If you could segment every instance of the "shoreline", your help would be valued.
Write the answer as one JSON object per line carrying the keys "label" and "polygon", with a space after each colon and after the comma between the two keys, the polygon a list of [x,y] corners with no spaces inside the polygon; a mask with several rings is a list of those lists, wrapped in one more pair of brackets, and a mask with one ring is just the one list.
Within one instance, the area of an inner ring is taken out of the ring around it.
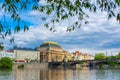
{"label": "shoreline", "polygon": [[19,69],[19,66],[23,66],[20,68],[27,69],[48,69],[52,68],[50,69],[54,68],[58,69],[56,68],[61,69],[67,69],[65,68],[70,69],[70,68],[73,69],[109,69],[107,68],[112,69],[120,69],[120,65],[111,66],[109,65],[104,65],[100,66],[90,67],[86,65],[83,66],[83,64],[78,64],[74,66],[69,66],[63,67],[65,66],[53,67],[49,67],[49,63],[14,63],[13,66],[12,70],[13,69]]}

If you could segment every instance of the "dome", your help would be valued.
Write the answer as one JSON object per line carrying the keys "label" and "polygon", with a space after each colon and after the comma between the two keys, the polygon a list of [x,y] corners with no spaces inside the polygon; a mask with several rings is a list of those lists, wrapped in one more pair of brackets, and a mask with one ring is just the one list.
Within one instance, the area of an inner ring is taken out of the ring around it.
{"label": "dome", "polygon": [[44,43],[40,45],[39,50],[51,50],[58,51],[62,51],[62,49],[60,45],[56,42],[55,42],[47,41],[49,42],[44,42]]}

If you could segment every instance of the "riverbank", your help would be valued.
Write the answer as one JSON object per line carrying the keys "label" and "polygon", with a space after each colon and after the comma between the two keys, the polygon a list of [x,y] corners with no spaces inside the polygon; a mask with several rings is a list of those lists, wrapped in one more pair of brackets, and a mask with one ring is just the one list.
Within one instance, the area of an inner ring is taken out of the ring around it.
{"label": "riverbank", "polygon": [[113,65],[115,66],[111,65],[102,64],[97,66],[94,68],[99,69],[109,69],[107,68],[112,69],[120,69],[120,65]]}
{"label": "riverbank", "polygon": [[48,69],[48,63],[25,63],[19,62],[21,63],[14,63],[13,68],[14,69],[22,68],[27,69]]}
{"label": "riverbank", "polygon": [[13,69],[19,69],[17,68],[23,69],[21,68],[28,69],[42,69],[55,68],[62,68],[60,69],[67,68],[80,69],[101,69],[114,68],[119,68],[120,70],[120,64],[112,64],[114,63],[110,64],[100,64],[93,67],[91,67],[87,64],[83,63],[85,64],[77,64],[73,66],[63,65],[65,66],[61,65],[58,66],[57,64],[57,66],[53,65],[52,64],[52,68],[49,64],[50,63],[25,63],[19,62],[21,63],[14,63],[13,65]]}

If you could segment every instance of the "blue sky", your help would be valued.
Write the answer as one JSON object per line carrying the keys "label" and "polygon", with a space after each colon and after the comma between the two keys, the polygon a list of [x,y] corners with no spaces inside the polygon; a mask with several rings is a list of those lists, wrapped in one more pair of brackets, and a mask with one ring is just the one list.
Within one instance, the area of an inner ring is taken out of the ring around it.
{"label": "blue sky", "polygon": [[[65,20],[61,22],[60,23],[55,25],[57,29],[57,32],[54,32],[54,33],[50,31],[44,27],[43,26],[44,23],[41,19],[42,16],[46,16],[43,14],[41,14],[37,11],[27,11],[23,12],[20,12],[20,15],[23,21],[27,22],[27,23],[29,26],[29,31],[24,32],[22,31],[18,33],[11,35],[15,37],[15,42],[13,43],[9,43],[10,36],[7,37],[6,40],[4,40],[5,49],[9,49],[16,45],[20,47],[26,47],[33,48],[37,47],[42,43],[49,40],[58,42],[63,48],[64,50],[68,50],[70,52],[76,51],[74,50],[81,51],[87,53],[94,54],[98,52],[105,52],[107,51],[110,56],[111,52],[114,54],[118,54],[116,53],[120,52],[120,24],[115,20],[117,19],[113,18],[109,20],[107,19],[107,15],[104,11],[102,14],[99,10],[97,13],[89,13],[90,18],[88,18],[89,24],[85,25],[82,25],[81,28],[74,29],[76,30],[71,32],[66,32],[66,28],[68,25],[68,20]],[[75,17],[71,18],[69,18],[69,21],[72,22],[77,18]],[[0,15],[1,16],[2,16],[1,12]],[[12,25],[14,25],[13,23]]]}

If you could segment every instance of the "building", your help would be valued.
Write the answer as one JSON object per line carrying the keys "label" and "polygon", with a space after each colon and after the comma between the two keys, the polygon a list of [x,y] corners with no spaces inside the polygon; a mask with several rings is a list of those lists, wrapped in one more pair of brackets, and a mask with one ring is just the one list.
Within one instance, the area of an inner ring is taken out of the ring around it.
{"label": "building", "polygon": [[72,55],[67,51],[63,51],[63,52],[65,55],[64,60],[65,62],[72,61]]}
{"label": "building", "polygon": [[89,54],[88,56],[88,60],[94,60],[94,56]]}
{"label": "building", "polygon": [[18,62],[28,62],[32,61],[43,62],[60,62],[65,60],[66,61],[71,61],[72,57],[71,54],[67,53],[69,52],[62,49],[62,47],[56,42],[49,41],[42,43],[38,48],[38,50],[37,51],[33,50],[24,50],[26,49],[25,47],[23,51],[21,47],[20,50],[16,48],[14,51],[15,56],[15,60]]}
{"label": "building", "polygon": [[84,60],[94,60],[94,56],[90,54],[85,53],[84,56]]}
{"label": "building", "polygon": [[74,61],[79,60],[93,60],[94,58],[94,56],[86,53],[84,55],[82,52],[76,51],[72,53],[72,56]]}
{"label": "building", "polygon": [[74,52],[73,53],[73,59],[74,61],[79,60],[83,60],[84,58],[84,54],[83,56],[82,52],[76,51]]}
{"label": "building", "polygon": [[37,61],[39,60],[39,56],[38,58],[39,54],[38,51],[28,50],[19,50],[15,49],[14,51],[15,57],[15,61],[18,62],[24,62]]}
{"label": "building", "polygon": [[[40,62],[60,62],[64,60],[65,58],[68,59],[69,58],[70,60],[70,55],[68,55],[69,53],[68,52],[63,50],[62,47],[56,42],[49,41],[42,43],[39,48],[40,58]],[[68,61],[68,60],[67,59],[67,61]]]}
{"label": "building", "polygon": [[16,58],[15,57],[13,51],[12,51],[2,50],[4,51],[0,51],[0,58],[4,57],[8,57],[12,59]]}

